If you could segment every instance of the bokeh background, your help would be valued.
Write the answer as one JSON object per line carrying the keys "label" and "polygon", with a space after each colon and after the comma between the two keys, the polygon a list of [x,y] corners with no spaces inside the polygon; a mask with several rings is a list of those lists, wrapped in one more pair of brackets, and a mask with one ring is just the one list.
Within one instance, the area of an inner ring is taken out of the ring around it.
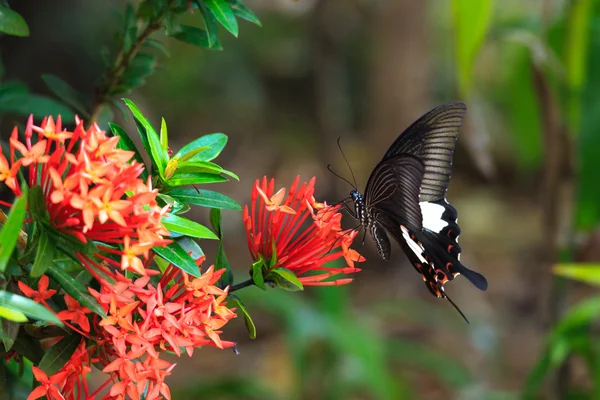
{"label": "bokeh background", "polygon": [[[317,176],[317,199],[335,203],[347,195],[350,187],[327,171],[327,164],[349,179],[350,175],[335,142],[338,136],[361,188],[388,146],[406,126],[434,106],[457,99],[467,102],[468,112],[457,146],[448,198],[459,211],[464,264],[488,277],[489,290],[482,293],[460,277],[446,286],[447,292],[471,320],[468,326],[448,303],[432,297],[397,245],[390,262],[381,262],[369,238],[359,250],[368,259],[353,283],[343,288],[310,288],[298,294],[249,288],[239,292],[258,325],[258,339],[249,340],[241,317],[227,325],[223,338],[238,342],[240,355],[208,348],[180,360],[170,382],[174,399],[433,399],[600,398],[600,349],[594,322],[600,310],[594,287],[553,276],[554,264],[591,263],[600,259],[598,222],[600,135],[600,2],[595,0],[461,0],[246,0],[262,21],[262,28],[242,22],[239,39],[221,30],[224,51],[207,51],[156,35],[168,47],[171,57],[160,57],[160,69],[138,90],[129,95],[155,124],[165,117],[174,149],[205,133],[225,132],[230,142],[216,162],[239,175],[241,180],[218,185],[216,189],[246,205],[254,180],[265,175],[276,177],[278,187],[288,186],[297,174],[306,180]],[[54,73],[90,97],[103,70],[100,48],[113,45],[123,1],[11,1],[32,28],[30,38],[3,37],[0,46],[5,81],[22,80],[36,93],[50,94],[40,75]],[[246,279],[250,264],[240,212],[224,213],[225,247],[239,282]],[[15,112],[2,114],[0,139],[6,141],[13,125],[25,120]],[[133,130],[132,120],[116,113],[115,120]],[[210,258],[217,250],[210,242],[201,244]],[[196,212],[195,219],[208,225],[208,213]],[[593,264],[583,277],[598,274]],[[349,217],[345,223],[350,228],[356,223]]]}

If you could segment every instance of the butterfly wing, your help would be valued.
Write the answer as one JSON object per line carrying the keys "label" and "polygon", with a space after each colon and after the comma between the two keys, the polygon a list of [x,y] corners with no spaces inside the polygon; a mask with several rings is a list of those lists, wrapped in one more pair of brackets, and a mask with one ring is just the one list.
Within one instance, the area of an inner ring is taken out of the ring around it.
{"label": "butterfly wing", "polygon": [[437,201],[444,200],[451,173],[453,152],[466,110],[466,105],[461,102],[453,102],[435,108],[424,115],[407,128],[394,142],[385,154],[383,160],[403,154],[410,154],[416,156],[424,162],[425,170],[421,186],[420,201]]}
{"label": "butterfly wing", "polygon": [[417,157],[410,155],[402,155],[388,158],[377,165],[368,180],[364,195],[366,211],[369,215],[371,234],[377,246],[379,253],[383,259],[388,260],[391,252],[388,238],[381,226],[377,222],[378,216],[389,215],[393,220],[420,231],[422,227],[422,218],[419,203],[419,190],[424,171],[423,163]]}

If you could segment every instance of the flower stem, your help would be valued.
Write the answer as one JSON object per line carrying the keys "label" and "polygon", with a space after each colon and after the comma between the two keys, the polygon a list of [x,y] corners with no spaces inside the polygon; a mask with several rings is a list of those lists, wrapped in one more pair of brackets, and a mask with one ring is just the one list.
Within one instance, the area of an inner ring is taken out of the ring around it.
{"label": "flower stem", "polygon": [[254,285],[254,281],[251,279],[249,279],[245,281],[234,285],[229,289],[229,293],[231,293],[240,289]]}

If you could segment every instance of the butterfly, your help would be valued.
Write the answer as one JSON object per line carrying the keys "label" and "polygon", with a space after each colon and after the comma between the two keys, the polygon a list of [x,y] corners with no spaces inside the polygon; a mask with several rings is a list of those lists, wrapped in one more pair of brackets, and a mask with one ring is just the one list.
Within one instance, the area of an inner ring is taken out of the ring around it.
{"label": "butterfly", "polygon": [[457,242],[461,231],[457,222],[458,215],[456,210],[446,199],[446,192],[450,180],[454,147],[466,112],[466,105],[461,102],[452,102],[435,108],[422,116],[405,130],[392,144],[370,175],[363,195],[355,188],[347,199],[354,202],[354,210],[344,203],[363,228],[370,233],[380,256],[385,260],[390,260],[391,246],[388,233],[397,241],[413,266],[421,275],[429,291],[438,298],[446,298],[468,322],[465,316],[444,291],[444,284],[460,274],[481,290],[486,290],[488,285],[484,276],[465,267],[460,260],[461,249]]}

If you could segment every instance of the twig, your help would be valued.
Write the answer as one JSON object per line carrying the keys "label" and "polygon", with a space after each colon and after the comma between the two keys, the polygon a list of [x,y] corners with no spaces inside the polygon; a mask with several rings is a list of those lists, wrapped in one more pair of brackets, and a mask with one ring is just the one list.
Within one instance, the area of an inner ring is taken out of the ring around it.
{"label": "twig", "polygon": [[234,285],[229,289],[229,293],[231,293],[246,287],[252,286],[254,285],[254,281],[252,279],[248,279],[248,280]]}

